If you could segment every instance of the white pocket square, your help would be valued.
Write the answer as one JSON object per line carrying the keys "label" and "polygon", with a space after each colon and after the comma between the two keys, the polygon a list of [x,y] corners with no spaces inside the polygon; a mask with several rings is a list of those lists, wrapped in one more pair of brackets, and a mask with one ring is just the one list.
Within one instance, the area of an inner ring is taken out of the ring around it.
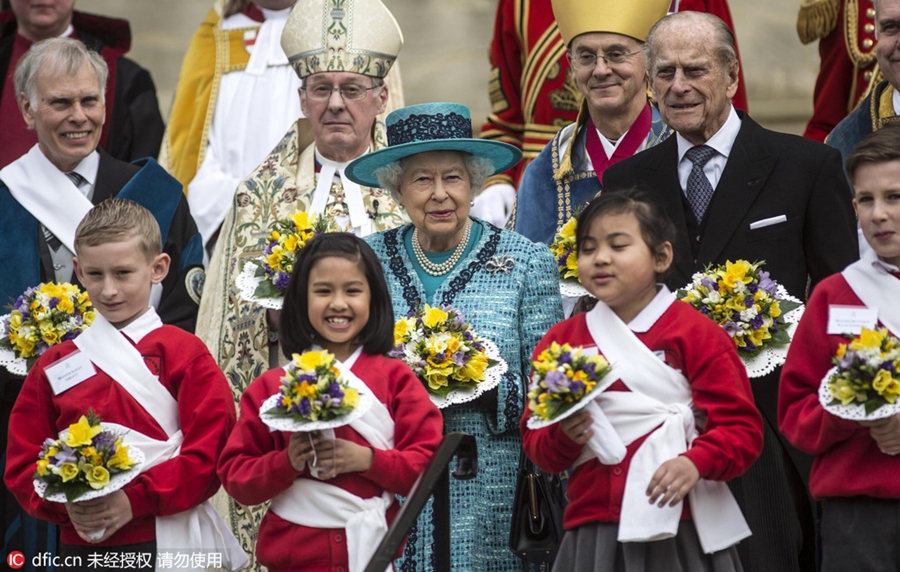
{"label": "white pocket square", "polygon": [[754,222],[750,224],[750,230],[754,230],[788,221],[786,215],[777,216],[759,220]]}

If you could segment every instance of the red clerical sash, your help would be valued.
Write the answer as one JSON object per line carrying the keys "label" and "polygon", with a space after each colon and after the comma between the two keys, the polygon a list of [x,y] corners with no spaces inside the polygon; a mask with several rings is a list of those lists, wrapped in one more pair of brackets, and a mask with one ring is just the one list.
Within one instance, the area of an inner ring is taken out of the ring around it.
{"label": "red clerical sash", "polygon": [[647,103],[614,152],[612,157],[607,157],[596,128],[591,121],[588,125],[586,141],[586,149],[589,155],[598,180],[602,180],[605,169],[614,164],[635,154],[645,141],[650,129],[652,115],[650,105]]}

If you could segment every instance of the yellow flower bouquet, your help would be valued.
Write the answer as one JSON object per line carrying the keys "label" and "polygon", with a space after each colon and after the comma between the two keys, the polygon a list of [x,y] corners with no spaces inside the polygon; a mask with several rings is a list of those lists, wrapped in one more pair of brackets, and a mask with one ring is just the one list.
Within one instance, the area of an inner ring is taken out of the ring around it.
{"label": "yellow flower bouquet", "polygon": [[279,219],[273,223],[266,241],[266,246],[260,258],[251,260],[245,266],[243,271],[236,281],[243,298],[250,301],[259,303],[265,307],[281,309],[284,291],[287,287],[298,251],[305,247],[306,243],[314,237],[327,232],[338,231],[325,217],[300,211],[285,219]]}
{"label": "yellow flower bouquet", "polygon": [[312,431],[343,426],[362,416],[371,406],[371,397],[360,380],[348,370],[339,369],[335,356],[328,351],[315,349],[299,354],[294,354],[291,362],[285,368],[285,374],[282,378],[280,391],[266,400],[260,410],[261,419],[270,427],[285,431]]}
{"label": "yellow flower bouquet", "polygon": [[48,438],[44,442],[36,464],[36,471],[34,475],[36,489],[43,498],[57,502],[69,502],[97,498],[118,490],[138,474],[136,468],[143,460],[143,454],[135,448],[122,443],[122,435],[101,425],[101,419],[90,409],[88,414],[64,430],[57,439]]}
{"label": "yellow flower bouquet", "polygon": [[439,407],[470,401],[499,384],[502,375],[507,369],[507,363],[499,357],[499,349],[490,341],[479,337],[458,310],[449,306],[435,307],[425,304],[395,322],[394,335],[395,347],[389,352],[389,356],[404,361],[423,382],[434,403]]}
{"label": "yellow flower bouquet", "polygon": [[9,314],[0,318],[0,363],[13,373],[24,376],[39,356],[52,346],[75,338],[94,321],[95,314],[87,293],[75,285],[68,283],[57,284],[50,282],[27,289],[14,303]]}
{"label": "yellow flower bouquet", "polygon": [[689,304],[714,321],[732,338],[739,355],[747,368],[749,377],[758,377],[772,371],[784,362],[790,340],[790,334],[802,313],[802,303],[789,295],[785,289],[772,279],[767,271],[761,269],[763,262],[750,263],[744,259],[715,266],[710,265],[702,272],[694,274],[691,284],[676,291],[676,297]]}
{"label": "yellow flower bouquet", "polygon": [[601,389],[597,384],[611,369],[610,365],[603,355],[585,355],[582,348],[554,342],[541,352],[536,360],[532,361],[533,369],[528,392],[528,409],[535,422],[528,427],[542,425],[538,421],[555,422],[564,418],[566,413],[577,411],[595,396],[595,389]]}
{"label": "yellow flower bouquet", "polygon": [[549,246],[550,250],[557,262],[561,294],[566,297],[581,297],[590,293],[581,285],[578,273],[578,262],[576,242],[577,219],[580,212],[580,208],[558,232]]}
{"label": "yellow flower bouquet", "polygon": [[900,411],[898,400],[900,393],[900,341],[885,329],[870,330],[863,328],[860,334],[847,344],[840,344],[832,360],[834,367],[826,374],[820,386],[820,403],[830,412],[840,417],[855,420],[884,418]]}

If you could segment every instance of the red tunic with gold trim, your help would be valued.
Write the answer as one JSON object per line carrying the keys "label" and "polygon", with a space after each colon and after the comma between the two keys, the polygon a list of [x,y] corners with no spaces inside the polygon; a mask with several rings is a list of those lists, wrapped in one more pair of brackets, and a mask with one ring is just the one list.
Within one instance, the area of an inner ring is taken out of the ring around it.
{"label": "red tunic with gold trim", "polygon": [[[485,184],[506,183],[517,187],[525,169],[562,127],[575,121],[582,100],[567,60],[565,45],[561,37],[553,14],[550,0],[499,0],[494,32],[489,51],[491,66],[489,88],[492,110],[481,130],[481,137],[510,143],[523,151],[523,160],[511,169],[488,179]],[[721,18],[734,30],[727,0],[684,0],[674,3],[676,9],[709,12]],[[742,74],[733,103],[737,109],[747,110],[747,98]]]}
{"label": "red tunic with gold trim", "polygon": [[804,133],[805,137],[822,142],[840,121],[857,106],[874,85],[883,78],[878,69],[875,52],[875,10],[871,0],[816,0],[803,6],[798,16],[797,30],[803,44],[819,39],[820,69],[814,92],[814,110]]}

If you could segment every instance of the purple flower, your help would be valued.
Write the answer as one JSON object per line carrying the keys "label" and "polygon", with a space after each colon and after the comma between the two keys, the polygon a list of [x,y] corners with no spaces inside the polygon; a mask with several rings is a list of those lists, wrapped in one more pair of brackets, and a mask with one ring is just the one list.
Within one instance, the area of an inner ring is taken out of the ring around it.
{"label": "purple flower", "polygon": [[583,382],[577,381],[573,381],[569,388],[572,393],[577,396],[584,392],[585,386]]}
{"label": "purple flower", "polygon": [[763,324],[763,317],[759,314],[753,318],[750,323],[752,329],[756,330],[760,328]]}
{"label": "purple flower", "polygon": [[302,415],[307,416],[311,413],[311,405],[308,398],[303,398],[295,407],[298,413]]}
{"label": "purple flower", "polygon": [[284,291],[287,287],[290,279],[290,275],[284,272],[279,270],[274,282],[275,287],[280,291]]}
{"label": "purple flower", "polygon": [[567,352],[561,354],[557,360],[559,364],[571,364],[572,362],[572,357],[571,353]]}
{"label": "purple flower", "polygon": [[717,288],[716,282],[709,277],[703,277],[700,282],[701,286],[705,288],[709,291],[718,291],[718,286]]}
{"label": "purple flower", "polygon": [[700,312],[706,315],[710,312],[709,308],[705,306],[703,306],[700,308]]}
{"label": "purple flower", "polygon": [[102,431],[92,439],[92,444],[95,449],[102,450],[114,447],[117,438],[115,434],[110,431]]}
{"label": "purple flower", "polygon": [[755,301],[753,296],[747,296],[743,298],[744,305],[748,308],[750,308],[754,306]]}
{"label": "purple flower", "polygon": [[64,443],[60,443],[60,447],[54,459],[54,464],[60,467],[62,463],[69,462],[77,462],[78,456],[76,450]]}
{"label": "purple flower", "polygon": [[549,393],[559,393],[569,388],[569,381],[566,375],[561,372],[556,370],[552,370],[547,373],[545,377],[545,383]]}
{"label": "purple flower", "polygon": [[754,294],[758,291],[759,287],[759,286],[756,282],[752,281],[750,283],[746,285],[747,290],[751,293]]}
{"label": "purple flower", "polygon": [[344,392],[339,383],[334,382],[329,386],[329,391],[330,395],[334,398],[343,398]]}
{"label": "purple flower", "polygon": [[770,275],[768,271],[761,270],[759,274],[759,288],[765,291],[774,296],[776,292],[777,288],[777,284],[770,279]]}
{"label": "purple flower", "polygon": [[49,302],[49,308],[51,309],[55,309],[59,303],[60,299],[56,297],[53,297]]}
{"label": "purple flower", "polygon": [[461,351],[456,351],[458,352],[453,353],[451,357],[452,360],[455,365],[460,366],[465,365],[466,361],[467,362],[465,353]]}
{"label": "purple flower", "polygon": [[727,321],[723,326],[724,329],[732,338],[742,332],[741,326],[732,321]]}
{"label": "purple flower", "polygon": [[404,344],[398,344],[388,353],[389,357],[394,358],[402,359],[404,356]]}

